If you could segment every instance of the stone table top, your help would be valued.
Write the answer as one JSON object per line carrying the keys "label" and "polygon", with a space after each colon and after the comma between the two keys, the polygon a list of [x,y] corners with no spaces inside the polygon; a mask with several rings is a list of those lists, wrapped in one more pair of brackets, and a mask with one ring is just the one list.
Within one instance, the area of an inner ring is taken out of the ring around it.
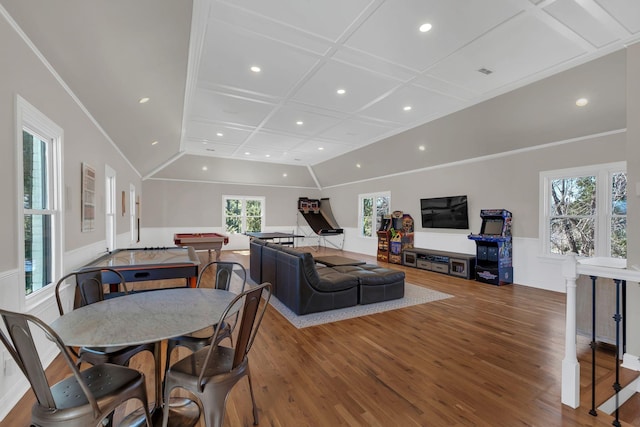
{"label": "stone table top", "polygon": [[[61,338],[65,345],[79,347],[99,347],[122,346],[151,343],[196,331],[217,323],[224,310],[237,294],[228,291],[215,289],[191,288],[175,288],[133,293],[81,307],[67,313],[55,320],[50,326]],[[242,302],[240,300],[229,314],[234,313],[240,309]]]}

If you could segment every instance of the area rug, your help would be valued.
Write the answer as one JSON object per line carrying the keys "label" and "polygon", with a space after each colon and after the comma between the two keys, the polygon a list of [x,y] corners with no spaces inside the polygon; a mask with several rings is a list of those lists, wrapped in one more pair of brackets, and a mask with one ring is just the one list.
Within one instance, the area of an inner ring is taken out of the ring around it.
{"label": "area rug", "polygon": [[451,295],[408,283],[405,283],[405,294],[403,298],[389,301],[364,305],[359,305],[351,307],[323,312],[303,315],[297,315],[276,298],[272,296],[269,303],[294,326],[299,329],[368,315],[436,301],[452,297]]}

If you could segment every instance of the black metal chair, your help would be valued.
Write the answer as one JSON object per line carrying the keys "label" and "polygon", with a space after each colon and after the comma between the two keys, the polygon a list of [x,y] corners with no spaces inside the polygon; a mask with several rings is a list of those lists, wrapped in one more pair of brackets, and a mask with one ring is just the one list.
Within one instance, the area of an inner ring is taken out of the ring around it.
{"label": "black metal chair", "polygon": [[[206,427],[221,427],[224,419],[225,405],[228,394],[237,382],[245,376],[247,376],[253,409],[254,425],[258,425],[258,412],[253,391],[248,361],[248,354],[254,341],[271,296],[271,283],[264,283],[240,294],[228,305],[217,324],[212,340],[212,344],[182,359],[170,367],[165,376],[164,401],[168,403],[171,391],[175,388],[185,389],[198,398],[202,407]],[[231,347],[217,345],[218,336],[222,331],[222,326],[231,311],[237,309],[234,306],[244,300],[235,346]],[[169,407],[165,404],[163,416],[163,427],[167,427]],[[262,292],[266,290],[266,296],[262,302]]]}
{"label": "black metal chair", "polygon": [[[69,273],[58,281],[55,288],[56,301],[60,315],[64,315],[64,310],[60,294],[61,285],[73,279],[76,285],[74,303],[74,308],[102,301],[105,297],[103,278],[104,274],[114,275],[119,280],[118,287],[118,294],[128,294],[124,277],[118,271],[108,268],[97,268]],[[83,362],[95,365],[103,363],[111,363],[126,366],[134,355],[147,350],[155,356],[153,343],[139,345],[114,347],[82,347],[76,354],[78,367]]]}
{"label": "black metal chair", "polygon": [[[238,272],[241,284],[239,292],[243,292],[246,284],[247,274],[246,270],[242,264],[235,262],[212,261],[208,263],[200,270],[197,281],[196,287],[200,287],[204,284],[206,280],[212,276],[212,268],[215,267],[213,287],[214,289],[230,290],[232,279],[235,273]],[[203,348],[210,344],[216,324],[214,326],[186,335],[174,337],[167,341],[165,371],[169,369],[171,354],[176,347],[185,347],[194,352]],[[232,335],[237,319],[237,313],[229,319],[224,319],[218,339],[219,341],[226,338],[232,339]]]}
{"label": "black metal chair", "polygon": [[[146,425],[151,427],[146,388],[143,374],[133,369],[113,364],[103,364],[92,366],[82,371],[75,365],[72,355],[60,338],[51,328],[35,316],[3,310],[0,311],[9,336],[0,331],[0,339],[30,383],[37,400],[32,409],[31,425],[40,426],[57,426],[74,427],[103,426],[103,420],[107,419],[119,405],[131,399],[139,399],[144,409]],[[56,344],[73,375],[53,385],[50,385],[39,357],[33,334],[38,328],[43,332],[45,337]]]}

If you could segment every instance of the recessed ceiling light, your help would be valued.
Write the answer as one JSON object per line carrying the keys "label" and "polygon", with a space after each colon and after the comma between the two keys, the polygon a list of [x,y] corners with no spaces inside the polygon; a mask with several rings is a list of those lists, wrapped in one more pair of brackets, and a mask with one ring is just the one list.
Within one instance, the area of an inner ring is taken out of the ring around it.
{"label": "recessed ceiling light", "polygon": [[357,163],[356,166],[357,168],[361,168],[361,164]]}
{"label": "recessed ceiling light", "polygon": [[337,94],[342,95],[346,93],[346,90],[344,89],[339,89],[335,92],[337,92]]}
{"label": "recessed ceiling light", "polygon": [[208,167],[207,166],[203,166],[202,169],[203,171],[207,171],[208,169]]}
{"label": "recessed ceiling light", "polygon": [[147,97],[144,97],[139,99],[139,103],[143,104],[148,102],[151,99]]}
{"label": "recessed ceiling light", "polygon": [[257,73],[261,72],[261,68],[257,66],[252,66],[250,69],[252,72]]}
{"label": "recessed ceiling light", "polygon": [[252,153],[248,152],[243,153],[246,155],[250,155]]}
{"label": "recessed ceiling light", "polygon": [[268,158],[272,156],[270,154],[266,154],[266,155],[264,156]]}
{"label": "recessed ceiling light", "polygon": [[324,151],[324,147],[318,147],[318,150],[322,151],[323,149]]}
{"label": "recessed ceiling light", "polygon": [[202,140],[202,144],[206,145],[207,143],[208,145],[208,141],[204,140],[203,142]]}
{"label": "recessed ceiling light", "polygon": [[159,143],[156,139],[156,141],[154,141],[150,144],[153,145],[157,145]]}
{"label": "recessed ceiling light", "polygon": [[304,122],[302,121],[297,121],[296,124],[300,126],[304,124]]}
{"label": "recessed ceiling light", "polygon": [[403,107],[403,109],[404,111],[408,111],[412,110],[412,107],[410,106],[407,106]]}
{"label": "recessed ceiling light", "polygon": [[218,133],[217,131],[216,136],[221,137],[225,136],[224,135],[223,133],[219,132]]}
{"label": "recessed ceiling light", "polygon": [[589,101],[585,98],[580,98],[576,100],[575,104],[580,107],[587,105]]}
{"label": "recessed ceiling light", "polygon": [[282,177],[283,175],[283,177],[287,177],[287,173],[283,173]]}
{"label": "recessed ceiling light", "polygon": [[424,23],[419,27],[419,31],[424,33],[430,31],[432,28],[432,24],[428,23]]}
{"label": "recessed ceiling light", "polygon": [[420,151],[425,151],[426,149],[427,148],[423,145],[421,145],[418,147]]}

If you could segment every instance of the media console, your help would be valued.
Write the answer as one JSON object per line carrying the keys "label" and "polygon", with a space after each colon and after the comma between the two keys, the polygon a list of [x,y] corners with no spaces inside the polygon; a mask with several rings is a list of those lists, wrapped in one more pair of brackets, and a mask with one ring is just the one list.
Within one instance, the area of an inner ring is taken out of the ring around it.
{"label": "media console", "polygon": [[473,279],[475,272],[475,263],[476,259],[475,255],[416,248],[412,248],[403,250],[403,265],[451,275],[468,279]]}

